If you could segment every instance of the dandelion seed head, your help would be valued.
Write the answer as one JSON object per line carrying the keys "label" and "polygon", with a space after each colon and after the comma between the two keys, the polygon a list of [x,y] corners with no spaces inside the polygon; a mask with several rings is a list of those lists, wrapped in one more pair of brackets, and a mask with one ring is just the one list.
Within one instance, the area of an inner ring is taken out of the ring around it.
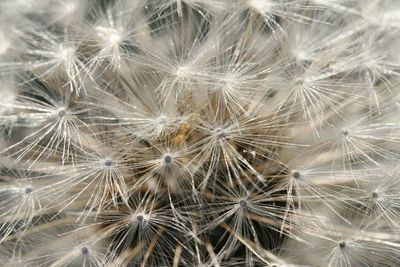
{"label": "dandelion seed head", "polygon": [[144,219],[143,215],[137,215],[136,218],[139,223],[143,222]]}
{"label": "dandelion seed head", "polygon": [[305,61],[310,59],[310,58],[307,54],[307,52],[299,48],[297,48],[292,50],[292,53],[296,59],[300,62]]}
{"label": "dandelion seed head", "polygon": [[98,35],[106,45],[106,47],[112,47],[118,45],[119,45],[122,40],[122,33],[121,35],[122,29],[117,30],[112,28],[108,28],[100,26],[97,26],[95,29]]}
{"label": "dandelion seed head", "polygon": [[303,77],[299,77],[295,79],[295,82],[297,86],[301,86],[306,82],[304,78]]}
{"label": "dandelion seed head", "polygon": [[223,86],[220,87],[224,89],[226,90],[230,90],[236,87],[238,83],[238,79],[235,74],[231,73],[228,73],[224,75],[221,81],[222,81]]}
{"label": "dandelion seed head", "polygon": [[67,114],[66,110],[64,108],[60,108],[62,109],[59,109],[57,115],[58,113],[58,116],[60,119],[65,117]]}
{"label": "dandelion seed head", "polygon": [[165,154],[163,158],[164,158],[165,165],[166,164],[170,164],[172,161],[172,156],[168,154],[166,156]]}
{"label": "dandelion seed head", "polygon": [[189,66],[183,65],[181,66],[179,66],[176,68],[175,75],[177,78],[178,79],[183,80],[181,79],[186,79],[190,78],[192,74],[191,75],[191,70]]}
{"label": "dandelion seed head", "polygon": [[24,193],[27,194],[29,194],[33,192],[33,189],[31,187],[27,187],[24,189]]}
{"label": "dandelion seed head", "polygon": [[160,125],[164,126],[167,122],[167,117],[168,116],[163,115],[159,116],[156,120],[156,122]]}
{"label": "dandelion seed head", "polygon": [[226,130],[222,128],[218,127],[213,130],[213,134],[216,138],[218,140],[223,140],[227,138],[228,136],[228,134]]}
{"label": "dandelion seed head", "polygon": [[82,255],[85,256],[89,255],[90,251],[89,251],[88,247],[82,247],[81,250]]}
{"label": "dandelion seed head", "polygon": [[292,173],[292,177],[295,179],[297,179],[301,178],[301,173],[298,171],[293,171]]}
{"label": "dandelion seed head", "polygon": [[104,167],[108,168],[109,169],[113,166],[113,162],[112,159],[105,159],[103,163]]}
{"label": "dandelion seed head", "polygon": [[248,206],[248,204],[246,200],[242,199],[239,201],[239,205],[241,209],[246,209]]}
{"label": "dandelion seed head", "polygon": [[132,216],[132,222],[134,223],[143,224],[149,221],[150,219],[150,215],[145,213],[138,213],[133,215]]}

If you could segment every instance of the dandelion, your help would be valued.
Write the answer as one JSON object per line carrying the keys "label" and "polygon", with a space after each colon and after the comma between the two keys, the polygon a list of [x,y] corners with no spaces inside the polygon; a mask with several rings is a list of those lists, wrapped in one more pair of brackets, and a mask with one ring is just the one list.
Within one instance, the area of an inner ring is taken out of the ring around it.
{"label": "dandelion", "polygon": [[0,266],[117,266],[226,267],[230,266],[307,267],[400,266],[400,181],[398,164],[400,159],[400,57],[399,2],[394,0],[141,0],[2,0],[0,7]]}

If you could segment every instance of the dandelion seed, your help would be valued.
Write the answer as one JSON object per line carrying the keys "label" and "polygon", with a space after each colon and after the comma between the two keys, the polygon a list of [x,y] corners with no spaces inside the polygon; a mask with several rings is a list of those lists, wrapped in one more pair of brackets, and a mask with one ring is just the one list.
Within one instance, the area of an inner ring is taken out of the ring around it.
{"label": "dandelion seed", "polygon": [[111,168],[113,164],[113,161],[110,159],[106,159],[104,162],[104,166],[108,168]]}
{"label": "dandelion seed", "polygon": [[30,187],[25,188],[25,192],[24,190],[25,194],[28,194],[32,192],[34,190]]}
{"label": "dandelion seed", "polygon": [[144,219],[143,215],[137,215],[136,218],[139,223],[141,223],[145,220]]}
{"label": "dandelion seed", "polygon": [[300,172],[296,171],[295,171],[292,173],[292,177],[295,179],[299,179],[301,176]]}
{"label": "dandelion seed", "polygon": [[247,208],[247,204],[246,200],[241,200],[240,199],[239,204],[242,209],[246,209]]}
{"label": "dandelion seed", "polygon": [[167,156],[164,156],[164,160],[166,164],[167,164],[171,163],[172,159],[173,158],[169,155],[165,155]]}
{"label": "dandelion seed", "polygon": [[82,247],[81,250],[82,254],[85,256],[89,254],[89,249],[86,247]]}

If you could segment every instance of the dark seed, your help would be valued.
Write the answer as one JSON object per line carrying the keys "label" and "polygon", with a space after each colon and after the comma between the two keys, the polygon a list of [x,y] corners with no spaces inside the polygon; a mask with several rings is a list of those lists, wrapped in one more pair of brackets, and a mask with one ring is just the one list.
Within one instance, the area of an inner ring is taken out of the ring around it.
{"label": "dark seed", "polygon": [[89,253],[89,249],[87,247],[83,247],[81,250],[82,254],[84,255],[88,255]]}
{"label": "dark seed", "polygon": [[275,90],[271,90],[268,94],[267,96],[270,98],[272,98],[276,95],[277,91]]}
{"label": "dark seed", "polygon": [[294,173],[293,171],[292,177],[296,179],[300,178],[300,173],[296,171]]}
{"label": "dark seed", "polygon": [[171,164],[172,159],[170,155],[166,155],[164,158],[165,163],[169,164],[170,162]]}
{"label": "dark seed", "polygon": [[112,165],[112,160],[108,159],[104,162],[104,166],[109,167],[113,166]]}
{"label": "dark seed", "polygon": [[247,206],[247,201],[243,200],[241,200],[240,199],[239,204],[241,208],[246,208]]}
{"label": "dark seed", "polygon": [[32,192],[34,190],[30,187],[26,187],[28,188],[25,188],[25,193],[28,194]]}

